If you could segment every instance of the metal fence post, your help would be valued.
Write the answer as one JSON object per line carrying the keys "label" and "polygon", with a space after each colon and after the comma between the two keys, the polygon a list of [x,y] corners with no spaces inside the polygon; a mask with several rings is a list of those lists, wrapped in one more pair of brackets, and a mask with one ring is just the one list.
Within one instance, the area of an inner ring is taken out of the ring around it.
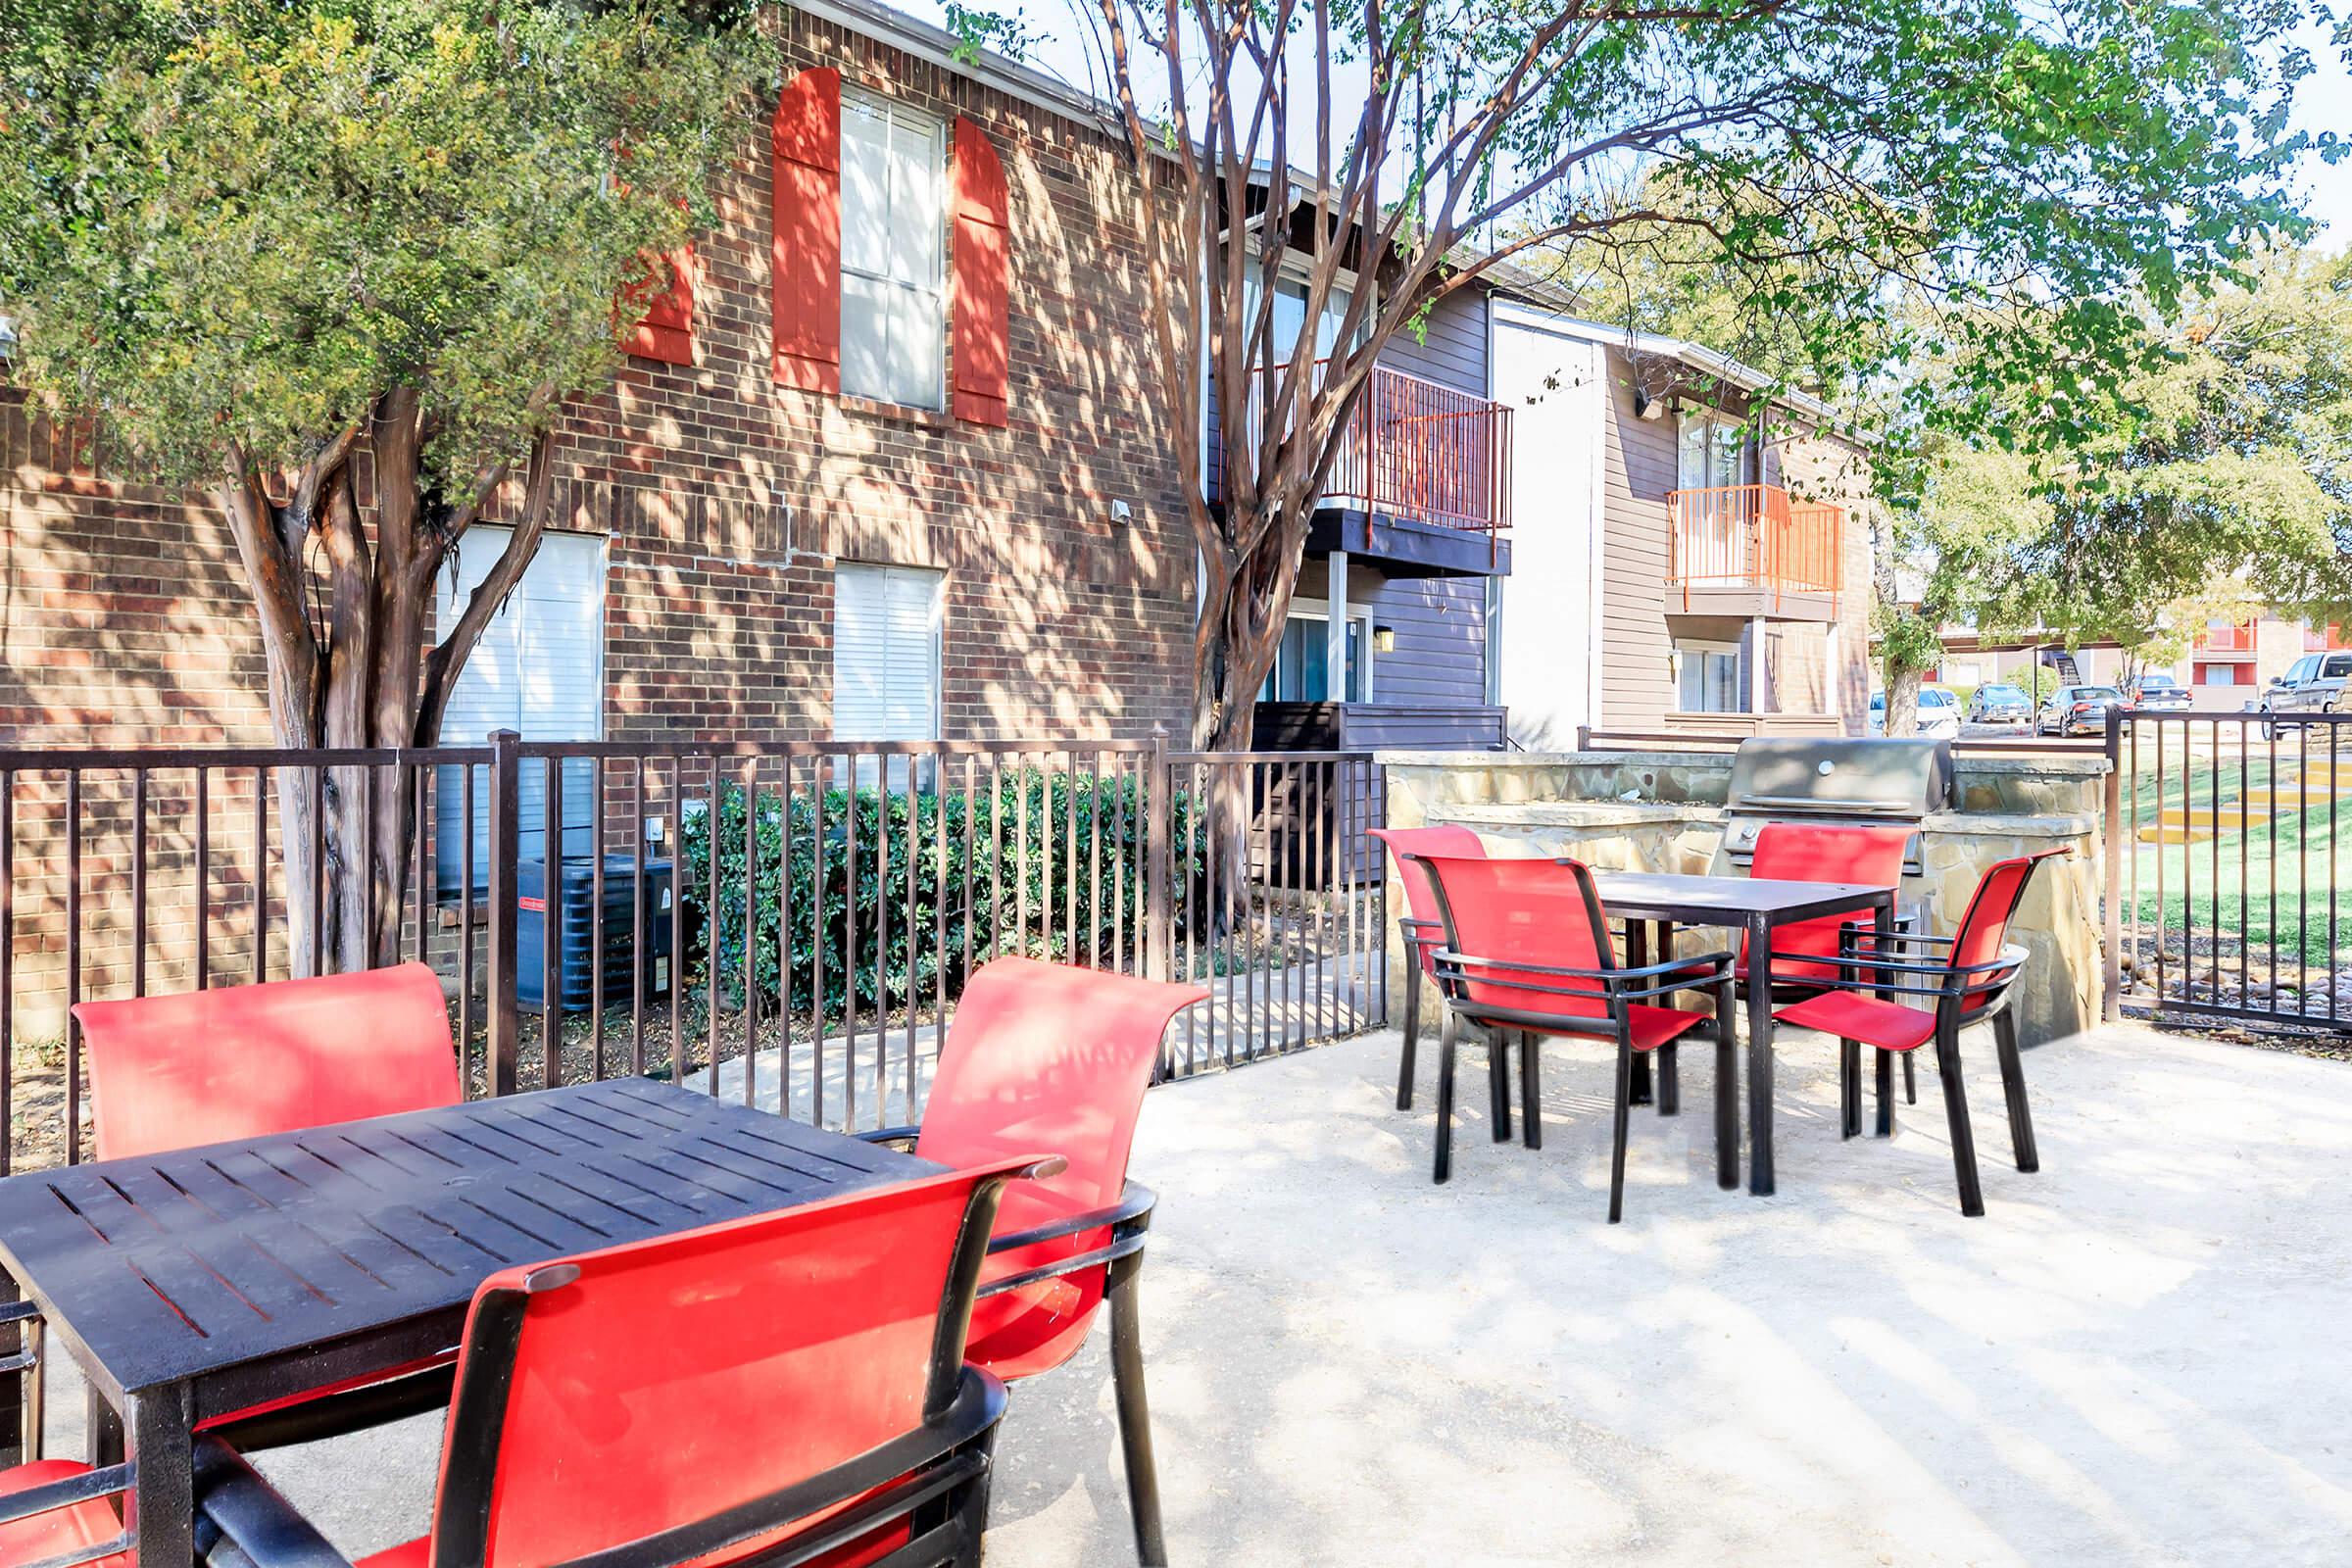
{"label": "metal fence post", "polygon": [[1162,981],[1172,979],[1172,927],[1170,904],[1170,845],[1174,804],[1165,726],[1155,722],[1146,766],[1149,785],[1146,877],[1147,935],[1149,944],[1148,974]]}
{"label": "metal fence post", "polygon": [[2122,859],[2125,825],[2122,820],[2122,732],[2125,715],[2121,709],[2111,705],[2105,711],[2104,749],[2110,769],[2103,782],[2103,928],[2102,1017],[2110,1023],[2121,1019],[2122,958],[2121,946]]}
{"label": "metal fence post", "polygon": [[486,1017],[488,1031],[486,1072],[488,1094],[499,1097],[515,1092],[518,1054],[517,952],[520,736],[514,731],[502,729],[491,733],[487,888],[488,937]]}

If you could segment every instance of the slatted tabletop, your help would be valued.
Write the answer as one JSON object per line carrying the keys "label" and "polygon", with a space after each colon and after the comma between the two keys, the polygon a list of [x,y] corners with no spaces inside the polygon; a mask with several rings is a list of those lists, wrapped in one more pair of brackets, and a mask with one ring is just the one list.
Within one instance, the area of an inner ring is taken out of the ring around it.
{"label": "slatted tabletop", "polygon": [[338,1344],[355,1367],[389,1330],[460,1316],[480,1279],[503,1267],[670,1232],[919,1174],[935,1167],[896,1152],[647,1080],[625,1078],[161,1154],[19,1175],[0,1182],[0,1259],[95,1381],[123,1396],[307,1357],[317,1347]]}
{"label": "slatted tabletop", "polygon": [[1737,877],[1636,872],[1594,871],[1594,889],[1611,913],[1645,919],[1665,919],[1691,925],[1740,925],[1760,914],[1776,924],[1869,908],[1891,898],[1891,890],[1884,886]]}

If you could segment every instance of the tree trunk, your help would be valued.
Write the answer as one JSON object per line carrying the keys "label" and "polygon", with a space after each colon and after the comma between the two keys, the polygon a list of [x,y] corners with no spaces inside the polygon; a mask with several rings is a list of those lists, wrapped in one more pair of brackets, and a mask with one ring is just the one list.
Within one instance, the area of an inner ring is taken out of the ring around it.
{"label": "tree trunk", "polygon": [[1922,681],[1923,670],[1905,665],[1891,656],[1886,662],[1886,707],[1885,732],[1888,736],[1915,736],[1918,732],[1918,696]]}
{"label": "tree trunk", "polygon": [[[477,594],[427,655],[424,638],[440,561],[507,475],[504,465],[485,469],[472,496],[439,529],[425,526],[419,402],[414,389],[398,387],[377,400],[366,428],[373,460],[375,525],[373,541],[359,508],[350,460],[361,432],[357,427],[327,442],[297,477],[285,504],[270,500],[260,471],[233,448],[225,456],[226,481],[218,494],[231,524],[263,635],[273,743],[281,749],[387,752],[433,744],[453,687],[482,630],[522,574],[543,531],[552,468],[552,435],[543,430],[534,441],[523,515]],[[398,961],[416,833],[415,764],[341,762],[330,766],[275,768],[289,971],[296,976],[366,969]],[[307,547],[322,544],[326,624],[312,620]]]}

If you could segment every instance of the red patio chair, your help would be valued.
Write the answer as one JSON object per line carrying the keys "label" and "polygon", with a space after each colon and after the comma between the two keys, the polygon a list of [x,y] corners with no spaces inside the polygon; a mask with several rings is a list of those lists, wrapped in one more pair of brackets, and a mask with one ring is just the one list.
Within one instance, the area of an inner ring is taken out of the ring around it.
{"label": "red patio chair", "polygon": [[[1973,1217],[1984,1211],[1960,1065],[1958,1039],[1961,1028],[1984,1021],[1992,1024],[2019,1171],[2033,1173],[2038,1166],[2010,1001],[2028,950],[2003,943],[2010,923],[2038,863],[2073,852],[2062,847],[1998,862],[1985,871],[1951,938],[1905,932],[1881,941],[1875,931],[1848,933],[1845,953],[1835,961],[1839,975],[1813,997],[1776,1010],[1776,1019],[1835,1035],[1841,1044],[1841,1106],[1847,1137],[1859,1130],[1859,1049],[1865,1044],[1880,1050],[1876,1083],[1881,1134],[1892,1133],[1890,1053],[1908,1054],[1934,1041],[1947,1112],[1962,1212]],[[1879,993],[1933,999],[1926,1008],[1886,999]],[[1913,956],[1918,950],[1944,950],[1940,960]]]}
{"label": "red patio chair", "polygon": [[444,995],[434,971],[418,961],[373,971],[75,1004],[88,1060],[97,1157],[118,1158],[460,1102],[463,1090]]}
{"label": "red patio chair", "polygon": [[1165,1031],[1177,1012],[1209,995],[1205,987],[1163,983],[1018,957],[1000,957],[974,972],[956,1006],[919,1128],[888,1129],[863,1135],[876,1142],[906,1143],[921,1157],[957,1165],[999,1157],[1008,1149],[1050,1149],[1068,1162],[1060,1175],[1010,1189],[998,1217],[966,1354],[973,1363],[1010,1382],[1059,1366],[1075,1354],[1105,1299],[1109,1305],[1114,1392],[1139,1557],[1150,1568],[1166,1564],[1142,1359],[1137,1278],[1155,1195],[1126,1177],[1132,1136]]}
{"label": "red patio chair", "polygon": [[[1446,941],[1433,955],[1433,972],[1447,1004],[1441,1044],[1435,1180],[1449,1177],[1454,1060],[1459,1022],[1544,1036],[1579,1034],[1614,1039],[1617,1051],[1609,1221],[1621,1220],[1633,1062],[1637,1053],[1661,1052],[1669,1062],[1678,1038],[1710,1018],[1707,1013],[1653,1004],[1649,1000],[1693,986],[1687,973],[1694,960],[1677,957],[1630,970],[1617,965],[1606,915],[1586,866],[1573,859],[1493,859],[1413,855],[1405,858],[1428,878]],[[1714,973],[1716,1045],[1715,1125],[1719,1183],[1728,1189],[1737,1185],[1737,1128],[1733,956],[1725,951],[1696,960]],[[1522,1099],[1528,1148],[1541,1148],[1539,1049],[1531,1042],[1521,1054]]]}
{"label": "red patio chair", "polygon": [[[463,1087],[444,995],[437,975],[421,962],[369,971],[74,1004],[88,1061],[96,1152],[101,1159],[121,1158],[460,1102]],[[236,1426],[235,1441],[249,1448],[318,1439],[370,1427],[447,1403],[447,1356],[439,1372],[416,1378],[363,1378],[290,1396],[217,1419],[207,1427]]]}
{"label": "red patio chair", "polygon": [[1473,830],[1459,825],[1444,824],[1416,829],[1376,828],[1369,831],[1397,858],[1399,880],[1403,887],[1407,910],[1398,920],[1409,960],[1406,968],[1403,1036],[1396,1103],[1399,1110],[1411,1109],[1417,1052],[1421,981],[1431,969],[1431,955],[1443,940],[1434,901],[1424,877],[1406,872],[1403,858],[1414,854],[1471,858],[1485,858],[1485,846]]}
{"label": "red patio chair", "polygon": [[[1001,1188],[1015,1177],[1051,1174],[1058,1159],[1026,1155],[497,1273],[476,1289],[464,1336],[428,1535],[365,1558],[367,1568],[717,1565],[748,1560],[840,1568],[868,1564],[978,1564],[1003,1384],[964,1362],[966,1328]],[[257,1568],[337,1568],[345,1559],[223,1441],[205,1438],[196,1457],[200,1540],[214,1530]]]}

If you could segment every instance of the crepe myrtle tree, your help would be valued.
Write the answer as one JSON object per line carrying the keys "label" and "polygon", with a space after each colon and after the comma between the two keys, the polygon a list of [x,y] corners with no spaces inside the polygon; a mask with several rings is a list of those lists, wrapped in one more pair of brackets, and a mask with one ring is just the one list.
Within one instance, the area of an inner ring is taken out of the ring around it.
{"label": "crepe myrtle tree", "polygon": [[[1900,350],[1875,321],[1890,286],[1938,302],[1972,349],[1957,398],[1988,412],[2021,374],[2096,378],[2130,352],[2130,332],[2113,302],[2129,293],[2163,308],[2288,220],[2281,171],[2304,143],[2285,129],[2286,103],[2311,62],[2287,41],[2302,0],[2207,7],[2116,0],[1093,0],[1101,63],[1148,193],[1141,207],[1168,420],[1205,570],[1191,670],[1196,747],[1243,749],[1287,619],[1313,510],[1377,360],[1398,333],[1419,331],[1434,304],[1516,257],[1557,264],[1660,224],[1696,238],[1704,264],[1757,270],[1763,290],[1810,289],[1823,362]],[[1347,296],[1323,357],[1277,337],[1274,282],[1287,271],[1304,279],[1307,323]],[[948,8],[967,38],[1003,42],[1022,29],[987,6]],[[2031,305],[2034,341],[2009,352],[2007,308]],[[1670,172],[1681,201],[1642,200],[1658,172]]]}
{"label": "crepe myrtle tree", "polygon": [[[651,262],[710,217],[710,172],[736,149],[740,102],[772,72],[752,12],[668,1],[448,4],[438,0],[0,0],[0,302],[21,332],[17,379],[63,419],[94,420],[117,466],[208,490],[225,515],[266,656],[270,730],[281,747],[370,748],[432,745],[466,657],[524,571],[547,525],[562,400],[610,382],[646,291],[669,281]],[[278,770],[288,887],[325,886],[322,909],[292,899],[292,961],[308,970],[315,940],[330,968],[359,967],[394,956],[413,824],[404,792],[380,781],[370,822],[366,768],[330,768],[316,822],[310,777]],[[430,624],[436,575],[500,494],[511,528],[481,585],[455,615]]]}

